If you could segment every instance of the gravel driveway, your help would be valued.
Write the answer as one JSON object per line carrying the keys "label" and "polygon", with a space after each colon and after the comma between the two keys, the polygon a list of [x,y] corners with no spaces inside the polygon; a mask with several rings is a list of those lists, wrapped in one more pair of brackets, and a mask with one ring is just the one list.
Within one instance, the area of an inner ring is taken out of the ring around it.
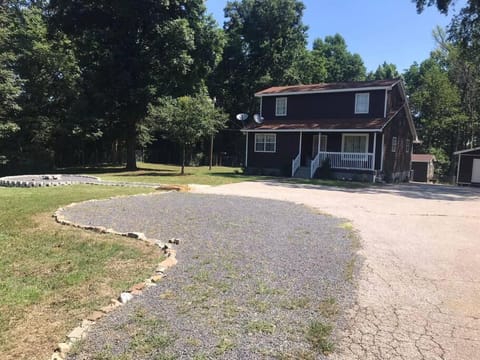
{"label": "gravel driveway", "polygon": [[255,182],[234,184],[211,188],[198,188],[200,192],[248,196],[291,201],[308,205],[339,217],[351,219],[361,235],[364,264],[359,276],[359,292],[357,302],[349,314],[349,323],[340,346],[341,353],[332,357],[338,359],[437,359],[467,360],[480,359],[480,189],[425,185],[405,185],[376,187],[360,190],[350,190],[302,185],[292,185],[275,182]]}
{"label": "gravel driveway", "polygon": [[151,288],[96,324],[76,353],[69,355],[71,359],[265,359],[323,358],[322,351],[330,348],[329,339],[319,339],[329,332],[329,324],[342,328],[343,323],[338,309],[351,307],[356,293],[350,281],[353,236],[343,220],[323,215],[310,208],[289,202],[241,197],[176,193],[139,196],[79,204],[64,210],[66,219],[84,224],[109,227],[122,232],[129,231],[144,232],[147,236],[164,240],[174,237],[183,239],[176,248],[178,263],[157,287]]}

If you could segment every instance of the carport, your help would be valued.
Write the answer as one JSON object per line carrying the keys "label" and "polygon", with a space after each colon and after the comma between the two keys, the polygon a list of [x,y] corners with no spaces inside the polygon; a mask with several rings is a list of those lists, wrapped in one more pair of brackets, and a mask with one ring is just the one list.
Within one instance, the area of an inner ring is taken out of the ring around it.
{"label": "carport", "polygon": [[464,150],[455,152],[454,154],[459,156],[458,160],[457,175],[457,185],[475,185],[480,186],[480,147]]}

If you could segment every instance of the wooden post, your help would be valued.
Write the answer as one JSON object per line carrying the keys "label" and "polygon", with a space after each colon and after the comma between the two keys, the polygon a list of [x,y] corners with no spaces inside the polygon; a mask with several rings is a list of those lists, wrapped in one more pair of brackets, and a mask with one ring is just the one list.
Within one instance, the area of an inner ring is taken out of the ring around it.
{"label": "wooden post", "polygon": [[302,132],[300,132],[299,145],[299,152],[300,158],[301,160],[301,156],[302,140]]}
{"label": "wooden post", "polygon": [[213,156],[213,143],[214,137],[212,133],[210,140],[210,153],[209,166],[209,170],[213,169],[212,168]]}
{"label": "wooden post", "polygon": [[248,166],[248,132],[246,132],[246,139],[245,156],[245,165],[244,165],[246,169]]}

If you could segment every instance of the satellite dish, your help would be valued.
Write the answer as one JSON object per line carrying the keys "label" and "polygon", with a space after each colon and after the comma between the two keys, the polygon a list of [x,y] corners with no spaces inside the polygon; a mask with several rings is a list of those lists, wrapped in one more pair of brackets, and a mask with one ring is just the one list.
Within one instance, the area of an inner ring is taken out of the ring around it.
{"label": "satellite dish", "polygon": [[236,119],[240,121],[244,121],[247,120],[248,116],[248,114],[244,113],[240,113],[236,115]]}
{"label": "satellite dish", "polygon": [[264,118],[260,115],[258,114],[254,114],[253,118],[256,123],[258,124],[262,124],[264,122]]}

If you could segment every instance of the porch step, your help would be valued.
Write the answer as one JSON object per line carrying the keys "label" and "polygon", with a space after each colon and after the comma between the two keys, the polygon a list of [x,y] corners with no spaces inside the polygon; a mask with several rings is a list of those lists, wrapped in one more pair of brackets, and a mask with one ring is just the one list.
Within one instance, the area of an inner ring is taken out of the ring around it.
{"label": "porch step", "polygon": [[310,178],[310,167],[304,166],[303,167],[299,167],[297,171],[295,173],[293,177],[296,178],[303,178],[307,179]]}

